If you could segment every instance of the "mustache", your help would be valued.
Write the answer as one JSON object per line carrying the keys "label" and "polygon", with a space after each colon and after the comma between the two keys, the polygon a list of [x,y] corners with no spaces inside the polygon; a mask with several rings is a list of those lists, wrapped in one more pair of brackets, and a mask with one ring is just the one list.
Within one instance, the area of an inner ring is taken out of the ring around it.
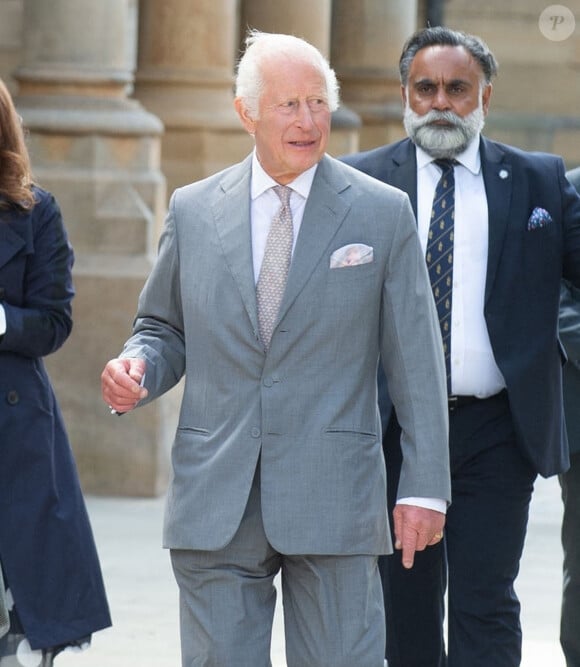
{"label": "mustache", "polygon": [[404,115],[404,125],[408,135],[414,143],[434,158],[445,158],[454,157],[466,149],[469,143],[483,128],[484,120],[484,114],[481,105],[463,118],[452,110],[448,109],[444,110],[432,109],[423,115],[414,112],[410,106],[406,105]]}
{"label": "mustache", "polygon": [[[452,111],[448,110],[447,111],[431,110],[427,114],[415,119],[415,125],[417,129],[439,122],[444,122],[454,127],[463,127],[464,123],[464,119]],[[444,127],[439,129],[445,130]]]}

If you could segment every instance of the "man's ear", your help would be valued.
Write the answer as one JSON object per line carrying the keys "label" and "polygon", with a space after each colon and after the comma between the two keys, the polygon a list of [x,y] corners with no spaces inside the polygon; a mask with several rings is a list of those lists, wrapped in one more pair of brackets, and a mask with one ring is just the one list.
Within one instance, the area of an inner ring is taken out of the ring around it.
{"label": "man's ear", "polygon": [[489,109],[490,101],[492,93],[493,88],[491,83],[489,83],[484,86],[482,93],[482,108],[485,116],[487,116]]}
{"label": "man's ear", "polygon": [[234,106],[237,113],[245,130],[251,135],[255,135],[255,121],[252,119],[244,102],[241,98],[237,97],[234,100]]}

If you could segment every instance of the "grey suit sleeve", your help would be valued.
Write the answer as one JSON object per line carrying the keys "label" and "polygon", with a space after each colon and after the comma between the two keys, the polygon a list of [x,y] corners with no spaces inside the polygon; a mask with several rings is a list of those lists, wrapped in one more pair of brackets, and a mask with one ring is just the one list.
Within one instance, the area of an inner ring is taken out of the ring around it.
{"label": "grey suit sleeve", "polygon": [[409,201],[405,196],[402,204],[395,231],[383,291],[383,331],[381,353],[390,395],[402,429],[401,442],[403,460],[397,497],[425,497],[440,498],[449,502],[451,498],[448,444],[448,419],[445,371],[440,331],[428,277],[417,234],[415,221]]}
{"label": "grey suit sleeve", "polygon": [[179,382],[185,371],[185,346],[181,295],[178,236],[176,226],[175,193],[171,200],[163,232],[160,239],[158,256],[139,298],[138,309],[133,328],[133,334],[125,344],[121,357],[137,357],[146,359],[147,387],[150,395],[139,405],[144,405],[170,389]]}

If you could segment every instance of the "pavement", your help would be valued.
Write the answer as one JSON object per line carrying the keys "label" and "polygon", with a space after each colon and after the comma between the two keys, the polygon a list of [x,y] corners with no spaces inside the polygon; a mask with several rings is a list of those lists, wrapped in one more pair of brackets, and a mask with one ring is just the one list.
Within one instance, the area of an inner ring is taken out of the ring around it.
{"label": "pavement", "polygon": [[[99,497],[87,496],[87,504],[100,556],[113,619],[113,627],[94,634],[91,648],[80,653],[63,653],[56,661],[59,667],[180,667],[180,660],[177,589],[171,569],[168,552],[160,547],[164,502],[164,498],[144,499]],[[522,606],[522,622],[524,638],[522,667],[566,667],[558,643],[559,612],[561,591],[562,552],[559,535],[562,512],[559,487],[556,477],[548,480],[538,479],[532,502],[529,527],[521,569],[516,585]],[[285,667],[283,625],[279,594],[274,623],[272,643],[272,667]]]}

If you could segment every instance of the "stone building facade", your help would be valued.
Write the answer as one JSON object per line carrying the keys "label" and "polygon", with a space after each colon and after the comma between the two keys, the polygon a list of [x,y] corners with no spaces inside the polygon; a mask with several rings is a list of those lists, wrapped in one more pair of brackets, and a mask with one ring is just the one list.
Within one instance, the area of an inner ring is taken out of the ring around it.
{"label": "stone building facade", "polygon": [[[165,490],[169,472],[169,452],[179,404],[179,387],[148,407],[121,418],[111,417],[100,399],[99,374],[106,361],[116,355],[129,332],[138,295],[152,264],[169,194],[175,187],[206,176],[242,158],[251,150],[251,142],[238,123],[232,104],[233,75],[246,27],[299,34],[318,46],[329,58],[341,81],[343,106],[334,116],[329,151],[335,155],[392,141],[403,136],[397,62],[403,40],[426,20],[432,5],[438,5],[447,25],[479,34],[487,41],[501,63],[486,134],[525,148],[561,153],[570,167],[580,163],[580,48],[577,28],[565,40],[541,30],[540,17],[549,4],[535,0],[472,2],[465,0],[295,0],[290,4],[259,0],[0,0],[0,74],[12,91],[28,132],[35,177],[59,199],[76,254],[75,273],[74,331],[64,348],[47,360],[64,411],[85,491],[94,494],[155,496]],[[580,21],[580,0],[565,3],[573,19]]]}

